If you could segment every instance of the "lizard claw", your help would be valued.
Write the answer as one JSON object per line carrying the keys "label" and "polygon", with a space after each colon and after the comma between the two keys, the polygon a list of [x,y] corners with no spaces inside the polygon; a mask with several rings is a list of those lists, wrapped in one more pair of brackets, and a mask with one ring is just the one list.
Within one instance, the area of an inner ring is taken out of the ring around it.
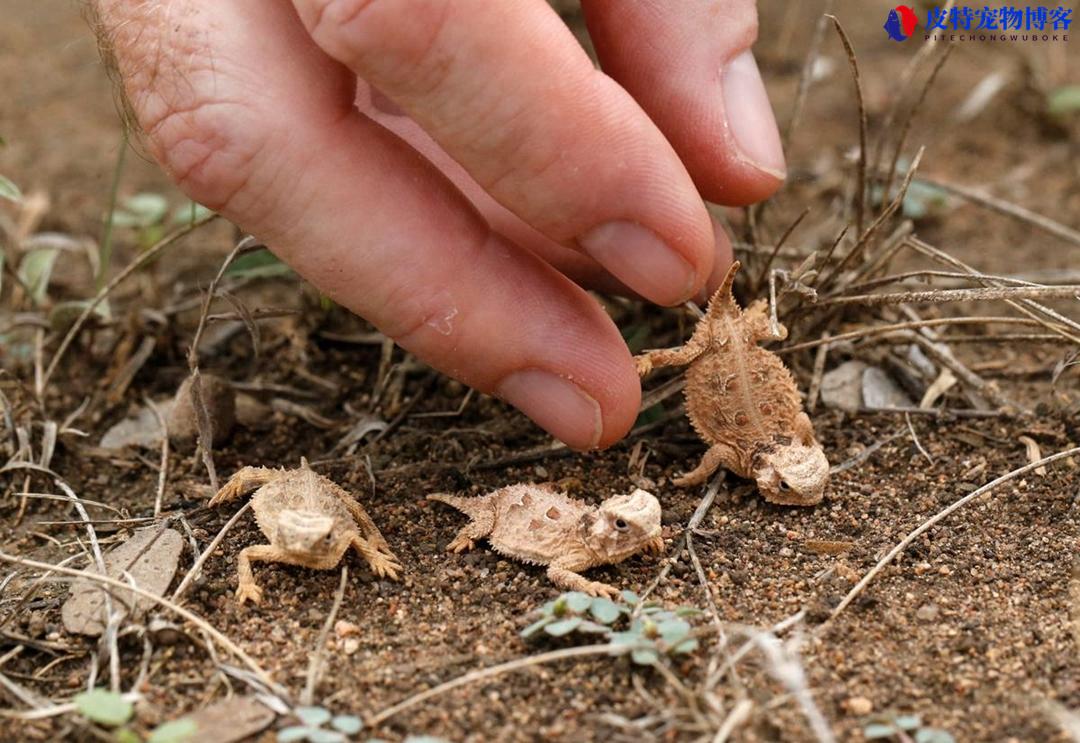
{"label": "lizard claw", "polygon": [[396,556],[390,553],[383,553],[377,551],[367,560],[373,572],[379,577],[387,577],[393,580],[398,580],[398,571],[402,569],[400,564],[397,560]]}
{"label": "lizard claw", "polygon": [[663,554],[665,550],[665,544],[662,536],[657,536],[645,545],[645,549],[646,549],[658,555]]}
{"label": "lizard claw", "polygon": [[644,377],[651,373],[653,366],[651,358],[648,354],[642,354],[634,357],[635,367],[639,377]]}
{"label": "lizard claw", "polygon": [[245,601],[249,600],[255,605],[260,605],[262,598],[262,589],[254,583],[241,583],[236,592],[237,601],[240,606],[244,605]]}
{"label": "lizard claw", "polygon": [[455,553],[460,553],[471,550],[475,547],[475,543],[473,540],[466,537],[458,536],[451,542],[450,542],[447,549]]}
{"label": "lizard claw", "polygon": [[620,595],[620,591],[612,586],[601,582],[589,581],[585,588],[584,592],[592,596],[613,599],[617,599]]}

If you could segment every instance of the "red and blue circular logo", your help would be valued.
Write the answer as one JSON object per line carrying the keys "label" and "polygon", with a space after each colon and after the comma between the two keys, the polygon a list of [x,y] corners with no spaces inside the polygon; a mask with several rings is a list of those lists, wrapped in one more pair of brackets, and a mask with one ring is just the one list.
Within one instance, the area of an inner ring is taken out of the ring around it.
{"label": "red and blue circular logo", "polygon": [[915,30],[917,23],[917,16],[911,7],[900,5],[889,11],[884,27],[891,40],[899,42],[908,39]]}

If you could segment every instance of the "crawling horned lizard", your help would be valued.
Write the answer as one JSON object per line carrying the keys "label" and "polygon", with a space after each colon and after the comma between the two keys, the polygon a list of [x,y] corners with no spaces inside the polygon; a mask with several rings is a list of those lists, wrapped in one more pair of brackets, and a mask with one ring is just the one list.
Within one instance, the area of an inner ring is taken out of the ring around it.
{"label": "crawling horned lizard", "polygon": [[598,565],[619,563],[644,548],[660,553],[663,549],[660,505],[654,495],[639,489],[630,494],[610,498],[598,506],[591,506],[572,498],[548,485],[517,484],[477,498],[459,497],[446,494],[432,494],[427,498],[448,504],[469,516],[472,521],[461,529],[448,548],[457,553],[473,548],[476,540],[486,537],[496,552],[534,564],[548,565],[547,576],[558,586],[599,596],[617,597],[618,590],[609,585],[584,578],[578,572]]}
{"label": "crawling horned lizard", "polygon": [[635,358],[639,375],[646,376],[653,368],[688,364],[686,388],[687,412],[695,431],[711,446],[696,469],[674,481],[679,486],[702,484],[720,465],[740,476],[755,479],[761,492],[769,502],[793,505],[814,505],[822,499],[829,476],[829,463],[814,436],[812,425],[803,408],[793,377],[776,355],[756,345],[760,339],[784,340],[787,330],[780,324],[778,334],[771,333],[764,300],[758,300],[742,311],[732,296],[732,284],[740,263],[734,262],[703,316],[688,343],[678,348],[649,351]]}
{"label": "crawling horned lizard", "polygon": [[330,480],[311,470],[306,459],[302,459],[300,469],[286,470],[258,467],[245,467],[234,474],[208,504],[214,506],[234,500],[253,490],[252,506],[258,526],[271,543],[246,547],[239,555],[237,598],[242,605],[248,599],[259,605],[262,594],[253,577],[251,566],[252,561],[270,561],[325,570],[334,568],[351,546],[366,560],[377,575],[396,579],[400,565],[381,534],[363,508],[350,494]]}

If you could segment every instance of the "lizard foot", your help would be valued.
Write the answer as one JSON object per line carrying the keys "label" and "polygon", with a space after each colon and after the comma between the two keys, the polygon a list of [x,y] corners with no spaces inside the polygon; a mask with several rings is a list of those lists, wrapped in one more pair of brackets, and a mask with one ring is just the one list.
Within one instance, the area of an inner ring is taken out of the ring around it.
{"label": "lizard foot", "polygon": [[620,595],[620,591],[612,586],[601,582],[593,581],[588,581],[583,587],[583,592],[595,597],[603,597],[611,599],[617,599]]}
{"label": "lizard foot", "polygon": [[237,588],[236,595],[239,606],[243,606],[248,599],[255,605],[260,605],[262,598],[262,589],[253,582],[249,583],[241,583]]}
{"label": "lizard foot", "polygon": [[651,373],[653,366],[652,361],[648,354],[643,354],[634,357],[635,367],[639,377],[644,377]]}
{"label": "lizard foot", "polygon": [[398,572],[402,567],[393,554],[376,551],[370,557],[364,556],[373,572],[379,577],[387,577],[393,580],[398,580]]}
{"label": "lizard foot", "polygon": [[455,553],[460,553],[471,550],[475,547],[475,541],[467,537],[459,536],[448,544],[447,549]]}

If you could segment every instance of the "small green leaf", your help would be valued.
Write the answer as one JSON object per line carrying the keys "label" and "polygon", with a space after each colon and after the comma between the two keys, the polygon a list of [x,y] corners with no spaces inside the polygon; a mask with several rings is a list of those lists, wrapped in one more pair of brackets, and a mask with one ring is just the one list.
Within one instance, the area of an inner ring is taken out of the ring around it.
{"label": "small green leaf", "polygon": [[213,213],[210,209],[198,203],[189,201],[175,209],[171,218],[173,223],[179,225],[186,225],[203,219],[209,216]]}
{"label": "small green leaf", "polygon": [[155,728],[147,739],[147,743],[184,743],[194,737],[198,731],[198,727],[195,721],[187,718],[182,718],[174,721],[167,722]]}
{"label": "small green leaf", "polygon": [[539,620],[531,624],[520,632],[520,636],[524,639],[528,639],[550,624],[554,621],[554,617],[544,617]]}
{"label": "small green leaf", "polygon": [[687,637],[691,629],[690,624],[683,619],[675,618],[671,618],[658,623],[657,630],[661,638],[670,646],[677,644]]}
{"label": "small green leaf", "polygon": [[582,620],[581,624],[578,626],[577,631],[582,632],[596,634],[605,634],[610,632],[609,628],[603,625],[587,620]]}
{"label": "small green leaf", "polygon": [[873,723],[864,727],[863,732],[865,738],[870,739],[878,739],[891,737],[899,731],[895,726],[889,724],[877,723]]}
{"label": "small green leaf", "polygon": [[593,599],[590,607],[590,611],[593,617],[599,622],[606,625],[615,622],[621,614],[622,610],[618,605],[609,599],[600,597]]}
{"label": "small green leaf", "polygon": [[633,632],[613,632],[609,637],[609,644],[616,647],[632,646],[647,642],[640,634]]}
{"label": "small green leaf", "polygon": [[894,718],[893,722],[895,726],[905,731],[912,730],[920,727],[922,723],[919,715],[907,715],[905,716],[898,716]]}
{"label": "small green leaf", "polygon": [[636,593],[627,589],[621,590],[621,596],[624,602],[630,606],[634,606],[638,604],[640,600]]}
{"label": "small green leaf", "polygon": [[307,739],[312,743],[344,743],[346,740],[345,736],[341,733],[334,731],[317,728],[311,728],[307,735]]}
{"label": "small green leaf", "polygon": [[331,724],[336,730],[349,735],[359,732],[363,725],[362,721],[357,717],[353,715],[338,715],[332,719]]}
{"label": "small green leaf", "polygon": [[318,728],[311,728],[307,726],[291,726],[282,729],[277,732],[276,738],[279,743],[294,743],[297,741],[307,740],[310,732]]}
{"label": "small green leaf", "polygon": [[168,203],[166,198],[160,194],[143,192],[135,195],[123,201],[123,209],[115,212],[113,216],[113,224],[120,226],[146,227],[161,222],[168,213]]}
{"label": "small green leaf", "polygon": [[304,706],[295,708],[294,713],[299,720],[304,724],[310,726],[319,726],[327,722],[331,719],[331,713],[327,710],[321,707],[315,706]]}
{"label": "small green leaf", "polygon": [[582,592],[570,592],[564,595],[567,607],[572,611],[576,613],[582,613],[588,610],[594,598]]}
{"label": "small green leaf", "polygon": [[955,743],[955,739],[950,732],[938,728],[927,727],[919,729],[915,734],[914,739],[916,743]]}
{"label": "small green leaf", "polygon": [[1047,109],[1050,114],[1056,116],[1063,116],[1069,114],[1080,112],[1080,85],[1067,85],[1056,89],[1049,94],[1047,104]]}
{"label": "small green leaf", "polygon": [[561,637],[573,631],[584,621],[578,617],[573,617],[567,619],[559,620],[544,627],[544,631],[548,634],[555,637]]}
{"label": "small green leaf", "polygon": [[657,651],[653,648],[640,648],[631,651],[631,658],[633,662],[639,665],[654,665],[658,662],[659,658]]}
{"label": "small green leaf", "polygon": [[127,722],[133,714],[133,703],[124,700],[120,694],[103,689],[94,689],[77,695],[74,700],[76,708],[80,714],[94,722],[111,727],[117,727]]}
{"label": "small green leaf", "polygon": [[698,640],[695,638],[687,638],[671,648],[669,652],[674,655],[681,654],[687,654],[693,652],[698,648],[699,644]]}
{"label": "small green leaf", "polygon": [[114,743],[142,743],[141,737],[134,731],[127,727],[123,727],[114,731],[113,736]]}
{"label": "small green leaf", "polygon": [[226,271],[225,275],[251,279],[258,278],[272,278],[292,275],[292,270],[272,253],[265,249],[259,249],[241,256],[232,262]]}
{"label": "small green leaf", "polygon": [[2,198],[17,203],[22,201],[22,194],[20,190],[11,180],[4,176],[0,175],[0,198]]}
{"label": "small green leaf", "polygon": [[24,254],[20,261],[18,272],[19,277],[29,290],[35,303],[39,304],[45,300],[52,271],[60,251],[55,248],[42,248],[31,250]]}

